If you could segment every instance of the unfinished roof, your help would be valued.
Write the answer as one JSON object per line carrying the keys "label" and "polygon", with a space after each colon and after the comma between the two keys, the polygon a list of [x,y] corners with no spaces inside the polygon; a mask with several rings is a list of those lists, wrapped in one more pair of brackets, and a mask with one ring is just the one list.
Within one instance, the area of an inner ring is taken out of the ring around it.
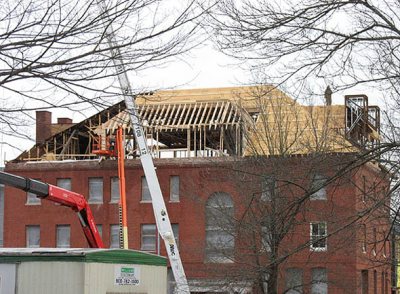
{"label": "unfinished roof", "polygon": [[[345,106],[323,106],[313,107],[301,105],[278,89],[271,86],[251,86],[247,87],[213,88],[201,89],[160,91],[137,96],[136,102],[151,154],[156,158],[171,157],[245,156],[256,155],[282,155],[305,154],[312,152],[352,152],[356,150],[353,143],[345,137]],[[79,123],[57,133],[46,139],[44,143],[35,145],[32,149],[20,155],[16,160],[48,160],[81,159],[97,157],[102,153],[97,151],[108,150],[116,130],[119,126],[123,129],[127,157],[135,158],[137,155],[135,139],[132,133],[129,116],[123,101]]]}

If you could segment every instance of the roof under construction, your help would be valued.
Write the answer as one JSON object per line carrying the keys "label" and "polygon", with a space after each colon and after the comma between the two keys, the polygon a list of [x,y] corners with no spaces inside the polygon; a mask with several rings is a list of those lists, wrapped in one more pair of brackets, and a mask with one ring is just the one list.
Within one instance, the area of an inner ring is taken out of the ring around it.
{"label": "roof under construction", "polygon": [[[162,91],[136,96],[137,113],[140,117],[149,148],[155,158],[266,155],[282,155],[305,154],[312,152],[350,152],[358,147],[346,131],[346,105],[335,105],[312,107],[300,104],[275,87],[268,86],[242,87]],[[73,159],[78,160],[96,158],[109,148],[118,127],[123,129],[127,157],[135,158],[137,156],[136,147],[129,116],[124,102],[122,101],[76,124],[61,125],[55,133],[50,131],[48,136],[18,157],[16,161],[59,160]],[[379,129],[376,124],[372,127],[367,123],[371,130],[363,134],[366,142],[377,142],[379,138]],[[362,121],[353,119],[353,123],[362,123]]]}

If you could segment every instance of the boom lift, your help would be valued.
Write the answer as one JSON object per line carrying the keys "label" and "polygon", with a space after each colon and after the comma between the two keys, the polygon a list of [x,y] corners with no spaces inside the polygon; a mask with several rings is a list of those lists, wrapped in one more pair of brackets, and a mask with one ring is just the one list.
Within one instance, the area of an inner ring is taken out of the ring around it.
{"label": "boom lift", "polygon": [[4,172],[0,172],[0,183],[6,185],[10,186],[29,192],[36,194],[40,198],[55,202],[72,209],[77,212],[79,220],[86,238],[91,248],[104,248],[102,240],[98,231],[90,208],[86,200],[83,195],[49,184],[36,180]]}
{"label": "boom lift", "polygon": [[[181,294],[188,294],[190,293],[188,284],[174,236],[172,228],[165,204],[156,173],[152,157],[148,149],[147,144],[135,102],[135,96],[130,85],[124,64],[121,59],[121,53],[118,45],[116,41],[114,31],[111,24],[106,27],[106,36],[116,71],[122,93],[130,118],[133,131],[138,147],[141,162],[148,185],[152,201],[152,205],[158,231],[164,242],[176,283],[176,293]],[[103,13],[107,17],[108,15],[105,1],[96,0]]]}

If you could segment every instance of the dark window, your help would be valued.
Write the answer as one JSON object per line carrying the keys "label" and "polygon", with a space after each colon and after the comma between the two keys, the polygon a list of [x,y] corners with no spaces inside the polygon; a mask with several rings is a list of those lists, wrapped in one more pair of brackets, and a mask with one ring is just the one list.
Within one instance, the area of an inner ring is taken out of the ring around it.
{"label": "dark window", "polygon": [[362,270],[361,273],[361,293],[364,294],[368,294],[369,287],[368,280],[368,270]]}

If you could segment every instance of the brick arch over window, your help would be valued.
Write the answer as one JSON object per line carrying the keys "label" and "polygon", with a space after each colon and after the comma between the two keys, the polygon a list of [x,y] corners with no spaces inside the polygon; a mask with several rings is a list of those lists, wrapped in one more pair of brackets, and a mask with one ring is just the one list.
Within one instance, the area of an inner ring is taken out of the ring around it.
{"label": "brick arch over window", "polygon": [[205,254],[207,262],[221,262],[219,263],[233,262],[234,246],[234,204],[232,198],[228,193],[222,192],[216,192],[211,194],[206,203],[205,209],[206,223],[206,250]]}

